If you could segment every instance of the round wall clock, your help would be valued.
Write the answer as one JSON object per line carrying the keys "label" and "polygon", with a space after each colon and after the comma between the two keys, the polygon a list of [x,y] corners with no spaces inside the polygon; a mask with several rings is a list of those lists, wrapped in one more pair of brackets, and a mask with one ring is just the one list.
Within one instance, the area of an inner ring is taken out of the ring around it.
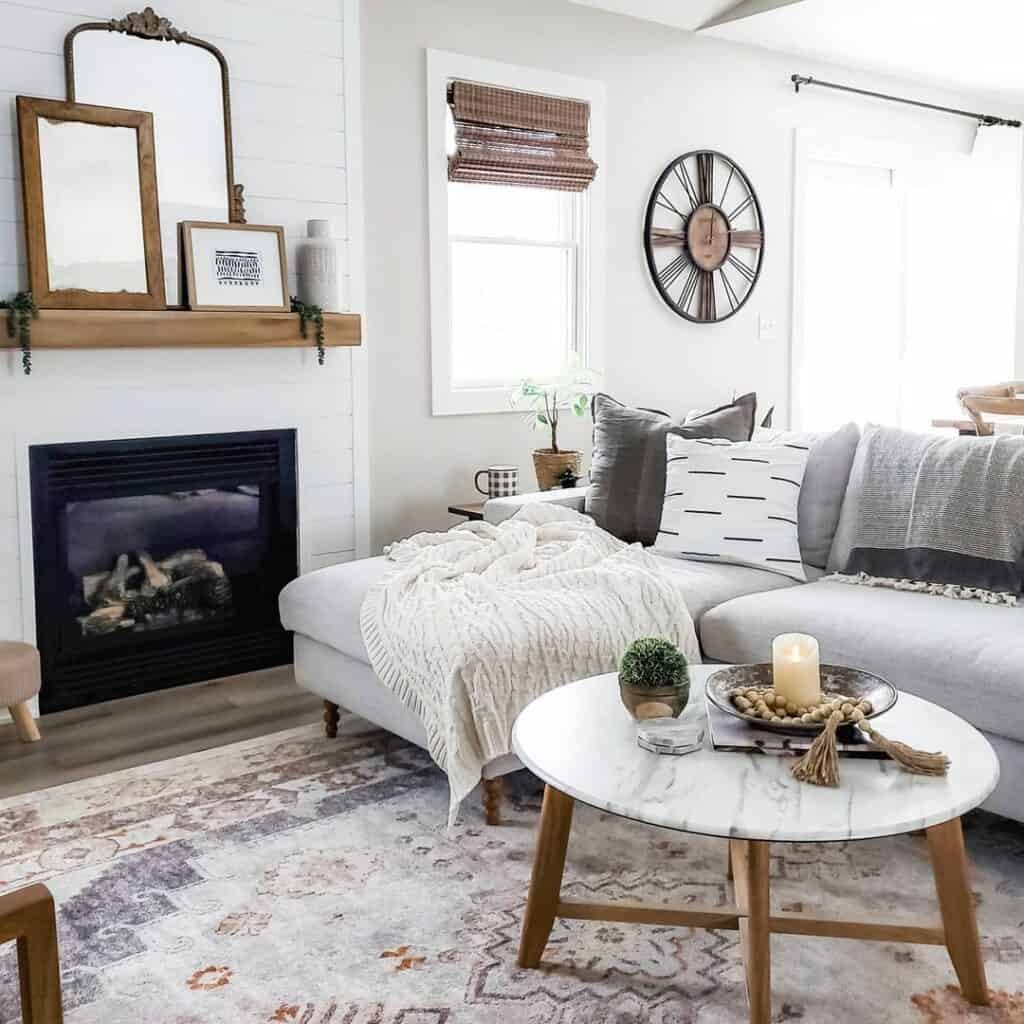
{"label": "round wall clock", "polygon": [[644,226],[644,243],[647,262],[655,286],[672,311],[690,321],[703,323],[723,321],[737,312],[748,299],[758,279],[762,263],[764,239],[763,219],[757,196],[745,173],[729,158],[715,151],[699,150],[677,157],[661,173],[649,199]]}

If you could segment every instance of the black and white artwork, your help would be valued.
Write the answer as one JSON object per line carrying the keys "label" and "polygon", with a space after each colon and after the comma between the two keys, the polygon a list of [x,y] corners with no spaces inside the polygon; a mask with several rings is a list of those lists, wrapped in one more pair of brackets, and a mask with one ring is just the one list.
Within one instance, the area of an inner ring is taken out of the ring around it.
{"label": "black and white artwork", "polygon": [[285,311],[289,308],[283,247],[283,229],[277,227],[187,222],[182,225],[185,250],[189,304],[194,309],[275,310]]}
{"label": "black and white artwork", "polygon": [[263,279],[263,264],[261,252],[251,250],[217,250],[215,254],[215,263],[217,283],[221,287],[258,287]]}

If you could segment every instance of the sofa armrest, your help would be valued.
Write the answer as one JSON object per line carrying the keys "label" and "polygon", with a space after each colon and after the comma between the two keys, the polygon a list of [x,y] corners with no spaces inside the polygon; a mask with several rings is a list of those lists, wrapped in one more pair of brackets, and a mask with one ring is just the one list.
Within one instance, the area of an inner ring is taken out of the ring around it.
{"label": "sofa armrest", "polygon": [[525,505],[536,502],[561,505],[583,513],[588,487],[577,487],[575,488],[560,488],[547,491],[533,492],[507,497],[491,498],[485,502],[483,513],[485,521],[495,525],[509,518]]}

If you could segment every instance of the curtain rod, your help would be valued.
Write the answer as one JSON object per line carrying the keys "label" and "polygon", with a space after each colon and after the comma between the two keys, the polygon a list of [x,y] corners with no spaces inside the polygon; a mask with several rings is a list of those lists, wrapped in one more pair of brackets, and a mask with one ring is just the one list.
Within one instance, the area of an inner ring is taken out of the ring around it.
{"label": "curtain rod", "polygon": [[802,85],[813,85],[879,99],[974,119],[982,126],[1003,126],[1020,128],[1022,122],[986,114],[981,114],[891,95],[825,81],[808,76],[793,74],[791,79],[798,94]]}

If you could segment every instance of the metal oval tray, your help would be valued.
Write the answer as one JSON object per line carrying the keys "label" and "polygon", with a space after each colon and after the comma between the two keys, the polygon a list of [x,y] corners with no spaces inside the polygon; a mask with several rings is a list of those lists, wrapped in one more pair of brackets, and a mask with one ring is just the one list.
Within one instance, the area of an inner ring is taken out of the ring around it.
{"label": "metal oval tray", "polygon": [[[732,704],[728,694],[736,688],[771,687],[773,680],[772,664],[761,663],[726,667],[712,674],[706,682],[706,696],[719,709],[753,726],[778,732],[805,734],[819,732],[825,723],[787,723],[768,721],[743,712]],[[863,670],[823,664],[820,668],[822,695],[839,694],[871,702],[873,710],[866,718],[874,718],[891,709],[896,702],[899,693],[889,682]]]}

